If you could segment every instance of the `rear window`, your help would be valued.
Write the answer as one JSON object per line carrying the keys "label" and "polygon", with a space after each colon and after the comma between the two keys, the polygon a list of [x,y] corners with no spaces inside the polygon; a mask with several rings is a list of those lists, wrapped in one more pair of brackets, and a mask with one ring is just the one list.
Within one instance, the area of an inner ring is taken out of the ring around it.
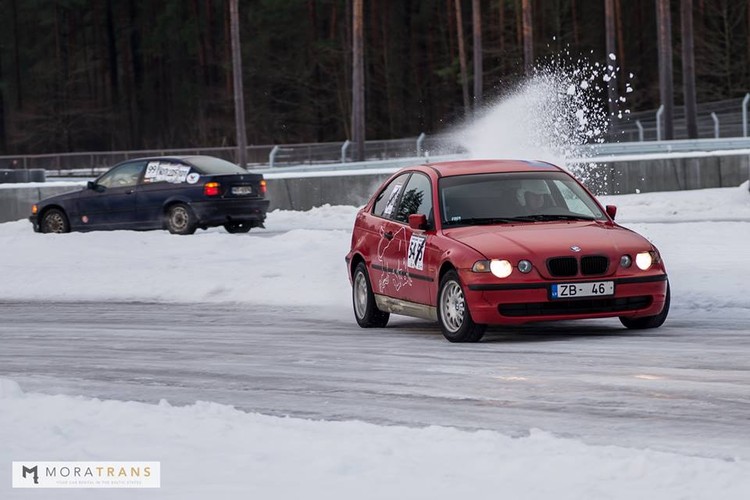
{"label": "rear window", "polygon": [[194,165],[199,172],[203,174],[215,175],[230,174],[244,174],[248,172],[237,165],[222,159],[210,157],[191,157],[186,159]]}

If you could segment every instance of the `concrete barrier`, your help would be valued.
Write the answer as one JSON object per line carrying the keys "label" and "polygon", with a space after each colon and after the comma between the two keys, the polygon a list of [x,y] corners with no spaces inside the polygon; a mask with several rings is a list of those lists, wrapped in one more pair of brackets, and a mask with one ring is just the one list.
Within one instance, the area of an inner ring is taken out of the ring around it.
{"label": "concrete barrier", "polygon": [[44,198],[81,189],[81,186],[74,186],[70,185],[60,186],[55,186],[55,183],[41,183],[37,184],[29,184],[21,186],[14,186],[5,184],[0,187],[0,223],[24,219],[28,218],[31,214],[31,206],[35,203]]}
{"label": "concrete barrier", "polygon": [[750,158],[746,155],[738,156],[715,156],[657,159],[603,163],[592,166],[575,165],[572,169],[595,194],[625,194],[639,192],[654,192],[738,186],[750,178]]}

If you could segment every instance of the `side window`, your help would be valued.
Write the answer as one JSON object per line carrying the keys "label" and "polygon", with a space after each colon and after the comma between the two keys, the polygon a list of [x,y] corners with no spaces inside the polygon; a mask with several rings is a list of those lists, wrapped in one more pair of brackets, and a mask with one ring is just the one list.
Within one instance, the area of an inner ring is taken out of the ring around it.
{"label": "side window", "polygon": [[427,216],[429,221],[432,217],[432,192],[430,180],[426,175],[419,173],[414,173],[407,184],[398,209],[395,214],[394,219],[401,222],[408,222],[409,215],[416,214],[422,214]]}
{"label": "side window", "polygon": [[396,205],[399,201],[403,187],[411,173],[406,173],[399,176],[388,184],[384,190],[380,194],[376,200],[373,211],[373,215],[386,218],[392,218],[396,210]]}
{"label": "side window", "polygon": [[145,166],[145,162],[141,161],[124,164],[108,172],[97,180],[97,184],[109,188],[126,187],[135,186]]}
{"label": "side window", "polygon": [[151,160],[146,166],[146,172],[143,179],[143,183],[147,184],[159,182],[175,183],[185,183],[191,170],[191,167],[183,164],[166,161]]}

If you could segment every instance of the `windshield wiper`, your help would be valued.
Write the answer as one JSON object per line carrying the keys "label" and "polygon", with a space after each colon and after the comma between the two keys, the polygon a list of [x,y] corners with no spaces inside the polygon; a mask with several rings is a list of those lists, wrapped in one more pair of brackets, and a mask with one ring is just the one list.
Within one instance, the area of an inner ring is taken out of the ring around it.
{"label": "windshield wiper", "polygon": [[568,220],[580,220],[591,221],[596,220],[594,217],[582,215],[573,215],[551,214],[539,214],[537,215],[533,215],[526,217],[536,221],[545,221]]}
{"label": "windshield wiper", "polygon": [[459,220],[447,221],[443,225],[483,225],[502,224],[520,222],[535,222],[535,219],[525,216],[519,217],[497,217],[475,218],[467,218]]}

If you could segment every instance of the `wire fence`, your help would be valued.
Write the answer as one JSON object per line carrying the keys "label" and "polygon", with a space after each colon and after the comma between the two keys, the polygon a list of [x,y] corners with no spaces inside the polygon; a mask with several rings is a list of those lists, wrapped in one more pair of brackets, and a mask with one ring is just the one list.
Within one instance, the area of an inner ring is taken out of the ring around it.
{"label": "wire fence", "polygon": [[[743,127],[743,98],[738,98],[701,104],[697,104],[697,125],[699,138],[717,138],[740,137],[744,136]],[[657,141],[659,129],[664,127],[663,122],[657,127],[657,117],[658,109],[624,114],[623,119],[615,121],[612,125],[610,131],[610,142]],[[687,124],[684,106],[675,106],[673,114],[674,140],[688,139]]]}
{"label": "wire fence", "polygon": [[[196,148],[90,152],[0,156],[0,181],[12,171],[32,171],[43,170],[52,175],[94,175],[106,170],[113,165],[129,159],[155,156],[175,156],[208,155],[236,162],[236,147],[200,147]],[[252,145],[247,148],[248,168],[262,168],[298,165],[313,165],[351,162],[356,160],[356,145],[347,140],[342,142],[290,144],[280,145]],[[417,137],[389,140],[366,141],[364,149],[364,161],[371,161],[426,156],[442,156],[465,153],[464,148],[448,134],[434,135],[421,134]],[[733,99],[697,105],[699,138],[720,138],[743,137],[747,128],[747,109],[743,107],[750,103],[750,93],[746,99]],[[594,147],[593,151],[607,145],[656,141],[662,124],[657,121],[658,109],[627,114],[611,125],[608,144]],[[688,138],[684,108],[678,105],[674,110],[674,131],[676,140]],[[628,146],[628,152],[638,152],[639,145]],[[581,151],[591,150],[585,147]]]}
{"label": "wire fence", "polygon": [[[0,170],[45,170],[52,174],[63,174],[75,172],[83,174],[96,174],[118,163],[129,159],[146,157],[208,155],[236,162],[237,149],[233,147],[208,147],[206,148],[160,149],[129,151],[119,151],[0,156]],[[332,143],[313,143],[278,145],[254,145],[247,148],[248,169],[296,165],[308,165],[352,162],[356,160],[356,145],[348,141]],[[365,161],[412,157],[429,155],[438,156],[463,152],[463,148],[445,135],[428,136],[422,133],[419,137],[391,140],[366,141],[364,151]]]}

